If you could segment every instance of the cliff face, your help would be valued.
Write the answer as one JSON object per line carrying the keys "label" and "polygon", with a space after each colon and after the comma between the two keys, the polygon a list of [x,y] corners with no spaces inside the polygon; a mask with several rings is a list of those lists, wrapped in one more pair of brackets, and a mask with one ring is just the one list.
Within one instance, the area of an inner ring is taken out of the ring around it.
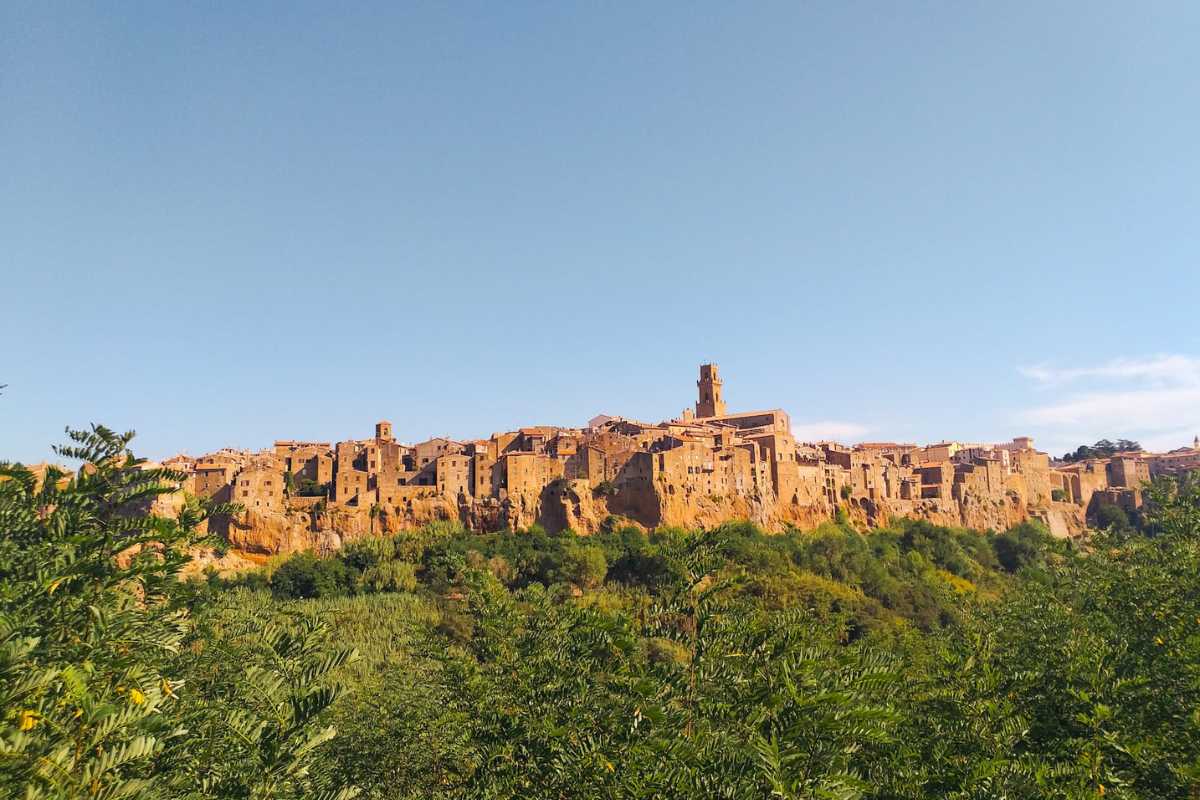
{"label": "cliff face", "polygon": [[1028,506],[1021,497],[1010,495],[1001,500],[985,496],[967,494],[961,500],[929,499],[910,501],[893,499],[876,502],[853,497],[846,505],[850,518],[859,526],[874,527],[885,525],[892,517],[922,519],[938,525],[985,531],[1002,531],[1029,520],[1035,520],[1047,526],[1053,535],[1062,538],[1080,536],[1086,528],[1085,509],[1074,504],[1053,502],[1038,506]]}
{"label": "cliff face", "polygon": [[1085,529],[1085,511],[1096,497],[1123,506],[1140,504],[1135,487],[1149,478],[1148,466],[1134,457],[1057,468],[1026,436],[1001,444],[968,444],[946,441],[924,446],[891,442],[862,443],[851,447],[832,442],[797,442],[789,415],[781,409],[726,413],[715,364],[702,365],[697,410],[657,424],[599,414],[584,427],[533,425],[465,442],[439,436],[411,445],[395,441],[391,422],[377,422],[373,437],[329,442],[277,440],[272,450],[250,451],[225,448],[194,459],[180,455],[163,463],[188,476],[182,490],[204,499],[237,503],[248,511],[214,524],[236,550],[259,557],[305,549],[332,551],[359,537],[392,533],[438,521],[453,521],[475,531],[517,530],[539,525],[548,530],[595,534],[616,518],[650,529],[660,526],[708,529],[730,521],[747,520],[767,530],[810,529],[843,514],[860,527],[882,526],[899,517],[982,530],[1003,530],[1030,518],[1043,521],[1056,536],[1075,536]]}
{"label": "cliff face", "polygon": [[452,501],[438,496],[410,501],[401,507],[383,506],[373,520],[367,509],[342,508],[318,512],[310,511],[261,512],[248,510],[232,516],[210,520],[210,529],[228,542],[230,546],[241,552],[266,556],[308,550],[323,553],[335,551],[348,542],[373,535],[393,534],[402,530],[418,528],[430,522],[461,519],[460,511]]}
{"label": "cliff face", "polygon": [[[436,495],[410,500],[399,506],[382,505],[373,520],[366,508],[340,508],[322,511],[247,512],[212,522],[213,530],[241,553],[264,556],[309,550],[327,554],[360,537],[394,533],[438,521],[456,521],[473,530],[485,531],[524,528],[536,523],[551,531],[570,529],[582,535],[595,534],[612,515],[648,528],[662,525],[689,528],[711,528],[732,520],[749,520],[771,531],[790,526],[808,530],[833,517],[836,509],[823,497],[781,502],[772,495],[725,494],[705,495],[690,491],[669,491],[651,484],[607,492],[598,491],[586,480],[559,480],[545,486],[540,493],[497,499],[450,498]],[[940,525],[1001,531],[1030,518],[1046,523],[1057,536],[1074,536],[1085,528],[1083,509],[1070,503],[1054,503],[1031,509],[1019,495],[1008,494],[1003,499],[967,494],[960,499],[877,500],[853,496],[842,505],[853,523],[863,527],[879,527],[896,517],[921,518]]]}

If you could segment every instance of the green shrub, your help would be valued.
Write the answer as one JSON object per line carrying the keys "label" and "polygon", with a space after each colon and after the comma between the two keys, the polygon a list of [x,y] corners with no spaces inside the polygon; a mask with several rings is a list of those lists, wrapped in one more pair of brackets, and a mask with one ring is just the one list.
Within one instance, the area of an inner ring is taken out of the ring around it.
{"label": "green shrub", "polygon": [[1099,529],[1116,532],[1126,532],[1132,530],[1133,526],[1126,511],[1119,506],[1109,503],[1104,503],[1099,505],[1095,513],[1095,526]]}
{"label": "green shrub", "polygon": [[330,598],[352,593],[356,585],[356,573],[339,558],[319,558],[309,551],[294,554],[271,574],[270,585],[273,594],[278,597],[288,599]]}
{"label": "green shrub", "polygon": [[[196,532],[207,511],[189,497],[175,519],[148,515],[156,497],[172,493],[185,476],[150,467],[127,449],[133,436],[94,425],[90,431],[68,431],[72,444],[57,452],[84,465],[73,477],[52,468],[40,483],[25,469],[0,467],[0,762],[0,795],[24,799],[121,798],[128,800],[216,800],[220,798],[348,798],[352,795],[325,766],[326,744],[335,734],[324,722],[341,689],[335,675],[355,658],[353,651],[331,648],[322,623],[281,620],[274,612],[241,615],[228,626],[218,625],[210,605],[220,581],[178,581],[190,548],[204,543]],[[237,626],[239,646],[219,633]],[[213,507],[211,512],[230,513],[232,507]]]}
{"label": "green shrub", "polygon": [[1048,532],[1037,523],[1025,522],[1000,535],[993,537],[992,543],[998,562],[1008,573],[1014,573],[1025,567],[1041,563],[1050,544],[1051,539]]}
{"label": "green shrub", "polygon": [[417,565],[407,562],[392,560],[381,562],[368,568],[364,571],[360,579],[361,585],[365,588],[375,592],[410,592],[415,591],[418,585],[417,572]]}
{"label": "green shrub", "polygon": [[565,550],[561,564],[561,574],[563,579],[584,590],[594,589],[603,583],[608,571],[608,565],[603,551],[595,546],[575,544]]}
{"label": "green shrub", "polygon": [[372,567],[395,557],[395,543],[393,539],[386,537],[369,537],[362,539],[357,539],[344,546],[339,554],[339,558],[351,568],[358,572],[364,572]]}

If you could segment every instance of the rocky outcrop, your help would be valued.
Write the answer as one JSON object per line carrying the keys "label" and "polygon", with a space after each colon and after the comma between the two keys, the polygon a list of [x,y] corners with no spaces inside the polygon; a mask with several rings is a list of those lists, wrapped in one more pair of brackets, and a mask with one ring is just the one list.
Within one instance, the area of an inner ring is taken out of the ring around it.
{"label": "rocky outcrop", "polygon": [[209,547],[200,547],[191,551],[192,560],[187,563],[181,572],[183,578],[194,578],[202,576],[210,570],[215,570],[221,577],[228,577],[259,566],[266,560],[235,550],[219,550]]}
{"label": "rocky outcrop", "polygon": [[462,514],[457,505],[448,499],[432,495],[408,501],[402,506],[380,506],[374,515],[366,508],[342,508],[305,511],[265,512],[248,510],[231,516],[216,518],[210,521],[210,529],[240,552],[267,556],[307,550],[323,553],[335,551],[348,542],[369,536],[391,534],[437,521],[461,519]]}
{"label": "rocky outcrop", "polygon": [[1072,503],[1060,502],[1051,502],[1047,508],[1036,510],[1030,513],[1030,517],[1037,520],[1046,526],[1053,536],[1060,538],[1077,538],[1084,535],[1087,529],[1087,522],[1084,509]]}
{"label": "rocky outcrop", "polygon": [[852,522],[861,527],[875,527],[886,525],[891,518],[909,518],[925,520],[938,525],[979,530],[1003,531],[1028,520],[1035,520],[1047,526],[1053,535],[1063,538],[1080,536],[1086,528],[1084,509],[1071,503],[1051,503],[1046,507],[1028,507],[1019,496],[1009,494],[1003,500],[967,494],[960,501],[941,499],[871,501],[865,498],[852,498],[844,505]]}
{"label": "rocky outcrop", "polygon": [[326,552],[338,549],[341,545],[341,533],[331,529],[318,529],[312,516],[293,513],[246,511],[231,517],[216,518],[210,522],[210,527],[227,541],[231,547],[243,552],[264,555],[272,555],[310,549],[319,552]]}
{"label": "rocky outcrop", "polygon": [[[563,480],[548,483],[538,495],[477,499],[460,496],[456,499],[432,494],[406,501],[403,505],[378,507],[374,516],[365,508],[349,507],[271,512],[250,511],[211,521],[213,532],[224,538],[235,552],[254,558],[301,551],[331,552],[360,537],[391,534],[438,521],[454,521],[476,531],[514,530],[538,524],[550,531],[569,529],[586,536],[600,531],[608,520],[615,516],[649,529],[662,525],[689,528],[711,528],[732,520],[747,520],[773,531],[789,527],[811,529],[833,517],[836,509],[823,498],[815,502],[780,502],[772,495],[705,495],[685,490],[662,490],[650,485],[603,492],[585,480]],[[1050,507],[1030,509],[1019,495],[1010,492],[1003,499],[965,494],[961,499],[877,500],[852,496],[841,506],[858,527],[878,527],[897,517],[924,519],[935,524],[984,530],[1003,530],[1028,519],[1038,519],[1057,536],[1078,536],[1086,527],[1082,508],[1070,503],[1051,503]],[[217,563],[219,570],[229,565]]]}

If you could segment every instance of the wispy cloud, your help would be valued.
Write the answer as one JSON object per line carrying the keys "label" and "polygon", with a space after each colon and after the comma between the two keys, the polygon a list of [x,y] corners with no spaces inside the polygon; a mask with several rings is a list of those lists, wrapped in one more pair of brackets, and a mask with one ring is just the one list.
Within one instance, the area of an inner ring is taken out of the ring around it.
{"label": "wispy cloud", "polygon": [[1161,429],[1177,427],[1184,417],[1194,416],[1200,401],[1200,388],[1186,387],[1108,392],[1098,392],[1074,395],[1060,402],[1030,409],[1024,415],[1024,419],[1032,424],[1069,426],[1086,424],[1121,428],[1130,425],[1143,429]]}
{"label": "wispy cloud", "polygon": [[1021,423],[1039,430],[1052,443],[1086,443],[1101,438],[1134,438],[1150,449],[1166,449],[1187,443],[1192,436],[1187,431],[1200,431],[1200,358],[1182,355],[1160,355],[1147,358],[1119,358],[1098,365],[1064,368],[1042,365],[1019,370],[1040,388],[1057,395],[1053,400],[1026,409],[1017,416]]}
{"label": "wispy cloud", "polygon": [[1181,355],[1161,355],[1143,359],[1120,358],[1096,366],[1061,368],[1045,365],[1022,367],[1019,372],[1043,385],[1060,385],[1087,380],[1130,381],[1143,381],[1169,385],[1200,385],[1200,359]]}
{"label": "wispy cloud", "polygon": [[819,421],[804,423],[792,423],[792,434],[799,442],[808,442],[830,440],[845,442],[858,440],[871,429],[866,426],[852,422],[838,421]]}

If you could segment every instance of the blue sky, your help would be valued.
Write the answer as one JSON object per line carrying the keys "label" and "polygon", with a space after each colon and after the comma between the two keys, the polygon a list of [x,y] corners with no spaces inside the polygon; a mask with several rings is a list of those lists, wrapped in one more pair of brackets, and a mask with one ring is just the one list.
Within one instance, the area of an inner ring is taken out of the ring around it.
{"label": "blue sky", "polygon": [[95,421],[139,431],[139,450],[152,457],[230,446],[262,447],[276,438],[355,438],[388,417],[402,439],[482,436],[522,424],[579,424],[600,411],[661,420],[692,403],[698,363],[719,362],[731,408],[786,407],[802,435],[861,440],[998,440],[1029,433],[1054,453],[1106,435],[1170,447],[1200,431],[1200,3],[676,3],[82,4],[0,3],[0,306],[7,342],[0,364],[0,457],[42,460],[65,426]]}

